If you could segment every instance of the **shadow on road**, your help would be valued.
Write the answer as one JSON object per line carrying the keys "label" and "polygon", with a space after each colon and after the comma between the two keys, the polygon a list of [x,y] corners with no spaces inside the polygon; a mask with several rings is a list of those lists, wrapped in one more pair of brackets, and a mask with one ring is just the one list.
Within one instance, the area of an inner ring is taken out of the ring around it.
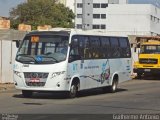
{"label": "shadow on road", "polygon": [[[79,97],[93,96],[105,94],[113,94],[115,93],[103,92],[102,89],[95,89],[91,90],[81,91],[78,96]],[[127,91],[127,89],[118,88],[115,94],[121,92]]]}
{"label": "shadow on road", "polygon": [[[139,80],[147,80],[152,81],[150,80],[155,81],[160,81],[160,75],[155,74],[151,75],[147,74],[146,75],[142,75],[141,78],[137,79]],[[134,78],[136,79],[138,78]]]}
{"label": "shadow on road", "polygon": [[[68,99],[68,97],[66,93],[62,93],[48,92],[35,92],[31,98],[27,98],[30,99]],[[105,94],[112,94],[114,93],[107,93],[107,92],[105,93],[101,90],[103,89],[92,89],[90,90],[80,91],[77,96],[77,98],[85,97],[89,96],[93,96]],[[118,88],[116,93],[115,94],[121,92],[127,91],[127,89]],[[13,97],[18,98],[25,98],[21,95],[23,94],[16,94],[14,95],[13,96]]]}

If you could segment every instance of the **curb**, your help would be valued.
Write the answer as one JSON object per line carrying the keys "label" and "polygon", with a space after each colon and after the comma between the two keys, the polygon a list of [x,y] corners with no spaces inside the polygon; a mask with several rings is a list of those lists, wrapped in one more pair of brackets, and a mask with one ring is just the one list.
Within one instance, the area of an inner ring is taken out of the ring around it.
{"label": "curb", "polygon": [[6,91],[9,90],[13,90],[15,88],[13,83],[0,83],[0,92]]}

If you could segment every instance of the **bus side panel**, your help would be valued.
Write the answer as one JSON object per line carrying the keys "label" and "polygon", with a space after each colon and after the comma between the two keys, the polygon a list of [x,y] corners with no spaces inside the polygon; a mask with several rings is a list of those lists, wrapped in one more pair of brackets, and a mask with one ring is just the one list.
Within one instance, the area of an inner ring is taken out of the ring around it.
{"label": "bus side panel", "polygon": [[83,66],[83,70],[84,72],[82,78],[83,76],[86,81],[86,89],[94,88],[98,87],[99,77],[96,76],[99,76],[99,65],[97,60],[91,59],[93,60],[84,60],[84,62],[82,66]]}
{"label": "bus side panel", "polygon": [[81,76],[83,76],[85,71],[82,69],[81,60],[79,60],[69,63],[68,64],[67,70],[68,68],[67,73],[67,78],[71,80],[69,81],[72,82],[71,79],[72,81],[73,76],[78,76],[76,77],[80,78],[80,90],[86,89],[86,81],[84,77]]}
{"label": "bus side panel", "polygon": [[113,78],[116,73],[118,76],[118,81],[119,83],[132,79],[130,78],[131,70],[131,62],[130,58],[120,58],[118,59],[111,59],[109,60],[111,71],[110,69],[111,73],[111,77],[112,76],[109,83],[111,86]]}

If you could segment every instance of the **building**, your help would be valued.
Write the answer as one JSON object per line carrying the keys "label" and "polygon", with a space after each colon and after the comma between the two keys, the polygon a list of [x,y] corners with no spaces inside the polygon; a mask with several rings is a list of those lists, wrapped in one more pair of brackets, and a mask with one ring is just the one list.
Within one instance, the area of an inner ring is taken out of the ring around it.
{"label": "building", "polygon": [[57,2],[62,4],[66,5],[67,0],[57,0]]}
{"label": "building", "polygon": [[120,34],[120,33],[128,35],[160,35],[160,9],[150,4],[128,4],[120,5],[116,4],[118,5],[111,5],[108,7],[108,11],[107,15],[108,19],[106,19],[106,30],[110,32],[115,32]]}
{"label": "building", "polygon": [[65,5],[63,6],[70,8],[74,13],[75,11],[75,0],[57,0],[59,4],[60,3]]}
{"label": "building", "polygon": [[97,30],[101,30],[117,34],[130,35],[155,35],[160,34],[160,8],[150,3],[142,4],[130,4],[132,0],[75,0],[75,12],[76,16],[75,21],[75,28],[80,29],[89,30],[93,29]]}

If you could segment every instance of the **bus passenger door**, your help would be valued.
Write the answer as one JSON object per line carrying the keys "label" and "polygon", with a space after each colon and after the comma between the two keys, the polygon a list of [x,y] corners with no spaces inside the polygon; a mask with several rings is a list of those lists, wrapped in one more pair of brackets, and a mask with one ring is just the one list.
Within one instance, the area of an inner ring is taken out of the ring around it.
{"label": "bus passenger door", "polygon": [[81,56],[81,52],[79,48],[79,37],[75,35],[75,36],[72,37],[72,42],[70,46],[69,58],[68,62],[69,60],[69,67],[68,72],[69,70],[69,74],[71,77],[75,76],[79,77],[80,81],[80,90],[86,89],[86,82],[85,77],[84,64],[84,60],[82,54]]}

